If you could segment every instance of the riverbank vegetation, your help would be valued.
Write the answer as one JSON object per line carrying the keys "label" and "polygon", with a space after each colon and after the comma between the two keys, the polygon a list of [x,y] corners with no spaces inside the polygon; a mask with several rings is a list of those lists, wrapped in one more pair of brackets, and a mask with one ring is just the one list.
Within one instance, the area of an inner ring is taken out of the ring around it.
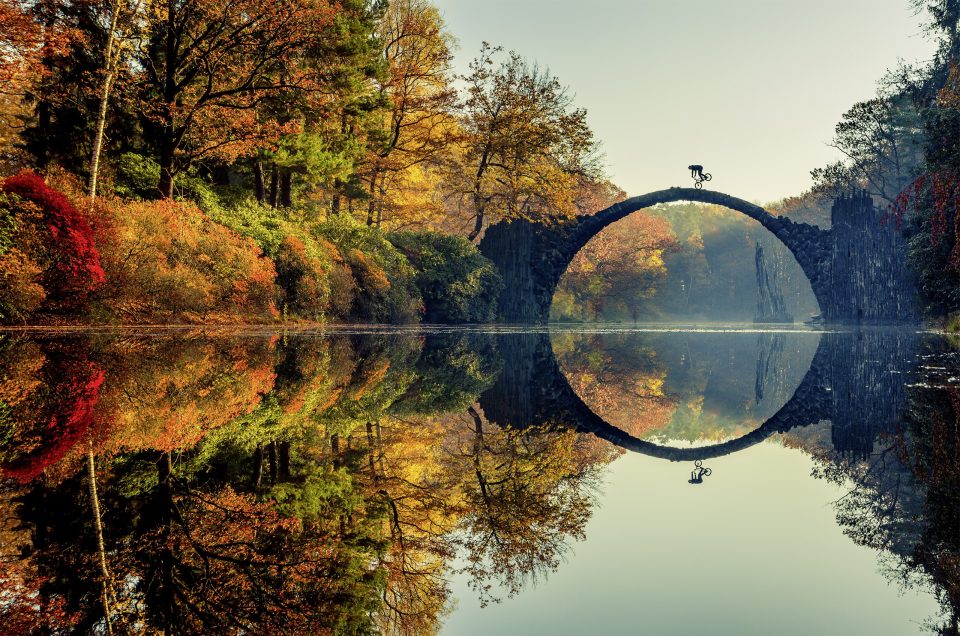
{"label": "riverbank vegetation", "polygon": [[[50,1],[0,0],[0,321],[7,324],[223,322],[478,322],[493,319],[499,283],[494,267],[474,247],[490,222],[520,218],[553,222],[603,209],[626,195],[606,179],[585,112],[555,76],[519,54],[484,44],[461,75],[452,67],[453,38],[436,7],[426,0],[286,2],[281,9],[246,0],[226,5],[197,0],[162,6],[140,0]],[[852,106],[837,126],[834,144],[847,159],[813,170],[813,190],[766,206],[797,220],[828,226],[831,197],[855,188],[866,189],[906,233],[928,316],[944,316],[960,310],[960,245],[957,240],[960,167],[956,145],[960,85],[958,15],[954,0],[915,0],[940,48],[932,62],[888,72],[875,98]],[[558,290],[552,317],[562,320],[751,320],[756,286],[750,253],[758,244],[782,264],[782,288],[793,316],[816,314],[804,276],[781,246],[758,228],[706,206],[687,205],[639,212],[595,238],[574,261]]]}
{"label": "riverbank vegetation", "polygon": [[561,219],[589,207],[584,198],[604,183],[595,143],[585,117],[556,77],[517,54],[484,44],[464,76],[451,69],[453,39],[435,6],[424,0],[260,3],[248,0],[227,4],[197,0],[160,6],[139,0],[29,2],[2,0],[0,4],[0,191],[0,319],[7,323],[269,322],[274,321],[474,322],[492,319],[499,282],[495,271],[472,244],[492,221],[507,218]]}

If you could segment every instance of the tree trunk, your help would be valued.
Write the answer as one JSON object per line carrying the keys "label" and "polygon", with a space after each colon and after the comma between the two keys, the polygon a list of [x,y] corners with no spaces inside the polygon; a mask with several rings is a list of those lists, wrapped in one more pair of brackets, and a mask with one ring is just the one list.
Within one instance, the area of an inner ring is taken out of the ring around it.
{"label": "tree trunk", "polygon": [[368,446],[369,466],[372,479],[377,477],[375,466],[375,448],[376,448],[374,440],[372,423],[368,421],[366,424],[367,442]]}
{"label": "tree trunk", "polygon": [[262,162],[259,159],[254,163],[253,170],[255,195],[258,202],[262,204],[266,201],[266,190],[265,186]]}
{"label": "tree trunk", "polygon": [[177,142],[177,132],[173,109],[176,104],[179,90],[176,73],[177,51],[177,40],[175,35],[177,31],[177,6],[175,0],[167,0],[165,35],[165,46],[166,50],[164,86],[164,106],[160,147],[160,173],[158,187],[160,198],[169,199],[173,197],[174,183],[174,165]]}
{"label": "tree trunk", "polygon": [[104,136],[106,117],[110,93],[113,80],[113,70],[109,69],[102,86],[91,159],[89,169],[90,174],[89,179],[88,195],[90,199],[91,210],[96,201],[100,159]]}
{"label": "tree trunk", "polygon": [[261,486],[263,472],[264,454],[262,445],[258,445],[255,451],[254,455],[253,486],[255,490],[259,490]]}
{"label": "tree trunk", "polygon": [[474,207],[476,213],[474,229],[468,234],[468,238],[471,242],[478,237],[482,230],[484,221],[485,203],[483,195],[483,178],[490,159],[491,147],[491,143],[489,139],[481,155],[475,178],[472,196]]}
{"label": "tree trunk", "polygon": [[111,616],[112,612],[111,605],[113,601],[113,592],[106,557],[105,547],[98,494],[94,453],[91,447],[87,454],[87,461],[90,497],[95,532],[97,539],[99,560],[103,579],[102,584],[102,600],[104,607],[104,618],[107,633],[113,635]]}
{"label": "tree trunk", "polygon": [[88,193],[91,209],[96,201],[99,167],[110,94],[116,70],[116,63],[114,50],[116,30],[120,11],[120,2],[111,2],[112,13],[111,22],[107,36],[104,70],[105,73],[102,84],[91,159],[89,169],[90,174]]}
{"label": "tree trunk", "polygon": [[274,165],[271,170],[271,177],[269,197],[269,205],[274,208],[276,208],[278,203],[279,177],[277,166]]}
{"label": "tree trunk", "polygon": [[[341,206],[341,194],[339,190],[335,190],[331,203],[331,208],[330,212],[331,216],[336,216],[340,214]],[[338,188],[341,184],[339,180],[335,180],[334,188]]]}
{"label": "tree trunk", "polygon": [[173,167],[174,157],[173,138],[174,134],[172,130],[168,132],[165,125],[165,130],[161,141],[160,164],[160,176],[158,186],[159,196],[164,199],[169,199],[173,198],[174,186],[174,176]]}
{"label": "tree trunk", "polygon": [[379,195],[377,203],[377,210],[376,227],[381,227],[383,220],[385,193],[385,185],[387,177],[387,173],[385,172],[381,175],[378,189]]}
{"label": "tree trunk", "polygon": [[374,170],[370,178],[369,193],[367,217],[367,225],[371,227],[374,223],[374,216],[377,198],[376,195],[376,189],[378,174],[377,170]]}
{"label": "tree trunk", "polygon": [[477,211],[475,219],[475,226],[468,236],[468,240],[473,241],[478,237],[482,230],[484,221],[484,212],[482,204],[478,204],[476,208]]}
{"label": "tree trunk", "polygon": [[279,179],[279,193],[278,202],[280,207],[292,208],[292,172],[288,169],[284,169],[281,173]]}
{"label": "tree trunk", "polygon": [[267,447],[269,462],[269,470],[271,482],[273,484],[277,483],[278,471],[278,462],[276,444],[275,442],[270,442]]}
{"label": "tree trunk", "polygon": [[280,481],[289,481],[291,477],[290,466],[290,441],[285,441],[278,444],[278,475]]}

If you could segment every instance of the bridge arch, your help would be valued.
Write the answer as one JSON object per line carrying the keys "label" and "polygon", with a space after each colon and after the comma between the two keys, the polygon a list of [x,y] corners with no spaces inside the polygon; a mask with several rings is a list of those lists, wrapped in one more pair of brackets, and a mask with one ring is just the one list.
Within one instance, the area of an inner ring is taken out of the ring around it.
{"label": "bridge arch", "polygon": [[631,435],[594,412],[571,387],[554,354],[549,330],[508,332],[498,335],[497,345],[503,360],[502,369],[495,382],[479,398],[479,404],[489,421],[504,427],[556,426],[593,434],[627,450],[671,461],[684,461],[713,458],[744,450],[777,433],[827,420],[831,421],[831,438],[837,451],[863,456],[872,451],[874,439],[882,431],[892,431],[907,400],[904,377],[915,365],[919,338],[915,330],[881,330],[823,331],[807,372],[788,401],[758,428],[738,438],[710,446],[680,448],[659,445]]}
{"label": "bridge arch", "polygon": [[809,368],[789,399],[759,427],[740,437],[712,445],[692,447],[670,447],[641,439],[608,422],[592,410],[572,387],[556,359],[548,333],[519,333],[502,335],[499,347],[504,358],[503,371],[493,386],[480,396],[479,403],[488,419],[498,425],[519,428],[552,424],[573,428],[582,433],[590,433],[628,451],[676,462],[715,458],[744,450],[761,442],[774,434],[830,418],[832,396],[824,370],[832,352],[821,337]]}
{"label": "bridge arch", "polygon": [[752,203],[720,192],[690,188],[674,187],[626,199],[593,215],[580,217],[554,226],[545,226],[525,220],[502,222],[490,227],[480,245],[480,250],[497,265],[507,282],[506,288],[500,300],[499,313],[502,321],[546,323],[555,289],[574,256],[595,236],[606,227],[635,212],[658,204],[685,201],[714,204],[739,212],[757,221],[783,243],[792,254],[808,279],[815,297],[822,310],[826,307],[829,293],[831,252],[830,231],[775,215]]}
{"label": "bridge arch", "polygon": [[757,428],[739,437],[709,445],[686,447],[675,447],[659,444],[633,436],[615,425],[609,423],[591,409],[571,387],[565,375],[557,368],[560,376],[555,380],[563,385],[560,390],[568,404],[567,414],[576,424],[577,431],[590,433],[628,451],[674,462],[705,460],[724,456],[745,450],[764,441],[774,434],[786,432],[794,428],[806,426],[831,417],[831,399],[829,383],[822,372],[827,349],[822,338],[808,370],[790,398],[780,409]]}

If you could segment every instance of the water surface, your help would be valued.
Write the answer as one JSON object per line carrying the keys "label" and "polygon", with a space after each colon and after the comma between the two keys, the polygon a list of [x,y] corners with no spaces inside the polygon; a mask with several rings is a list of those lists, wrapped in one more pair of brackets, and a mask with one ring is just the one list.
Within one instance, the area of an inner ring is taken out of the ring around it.
{"label": "water surface", "polygon": [[0,620],[9,633],[169,633],[609,634],[882,634],[955,633],[960,594],[960,378],[960,362],[947,337],[889,329],[819,331],[731,326],[597,326],[544,330],[513,328],[349,328],[285,332],[187,329],[7,332],[0,338],[0,465],[1,474]]}

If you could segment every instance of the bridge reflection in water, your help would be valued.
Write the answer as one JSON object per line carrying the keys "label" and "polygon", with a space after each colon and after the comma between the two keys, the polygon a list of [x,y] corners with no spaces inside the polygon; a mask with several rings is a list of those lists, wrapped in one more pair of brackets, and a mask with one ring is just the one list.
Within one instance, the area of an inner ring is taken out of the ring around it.
{"label": "bridge reflection in water", "polygon": [[635,436],[612,424],[591,409],[572,387],[553,354],[549,332],[527,332],[503,334],[497,338],[504,369],[494,384],[480,396],[479,403],[489,420],[499,425],[522,428],[533,426],[572,427],[579,431],[592,434],[626,450],[672,461],[693,461],[719,457],[749,448],[776,434],[828,420],[831,424],[833,449],[843,454],[861,458],[871,452],[878,437],[893,430],[906,404],[906,376],[915,366],[919,339],[916,331],[876,328],[851,331],[822,333],[809,368],[792,395],[780,409],[754,430],[735,439],[704,446],[676,447],[658,444]]}

